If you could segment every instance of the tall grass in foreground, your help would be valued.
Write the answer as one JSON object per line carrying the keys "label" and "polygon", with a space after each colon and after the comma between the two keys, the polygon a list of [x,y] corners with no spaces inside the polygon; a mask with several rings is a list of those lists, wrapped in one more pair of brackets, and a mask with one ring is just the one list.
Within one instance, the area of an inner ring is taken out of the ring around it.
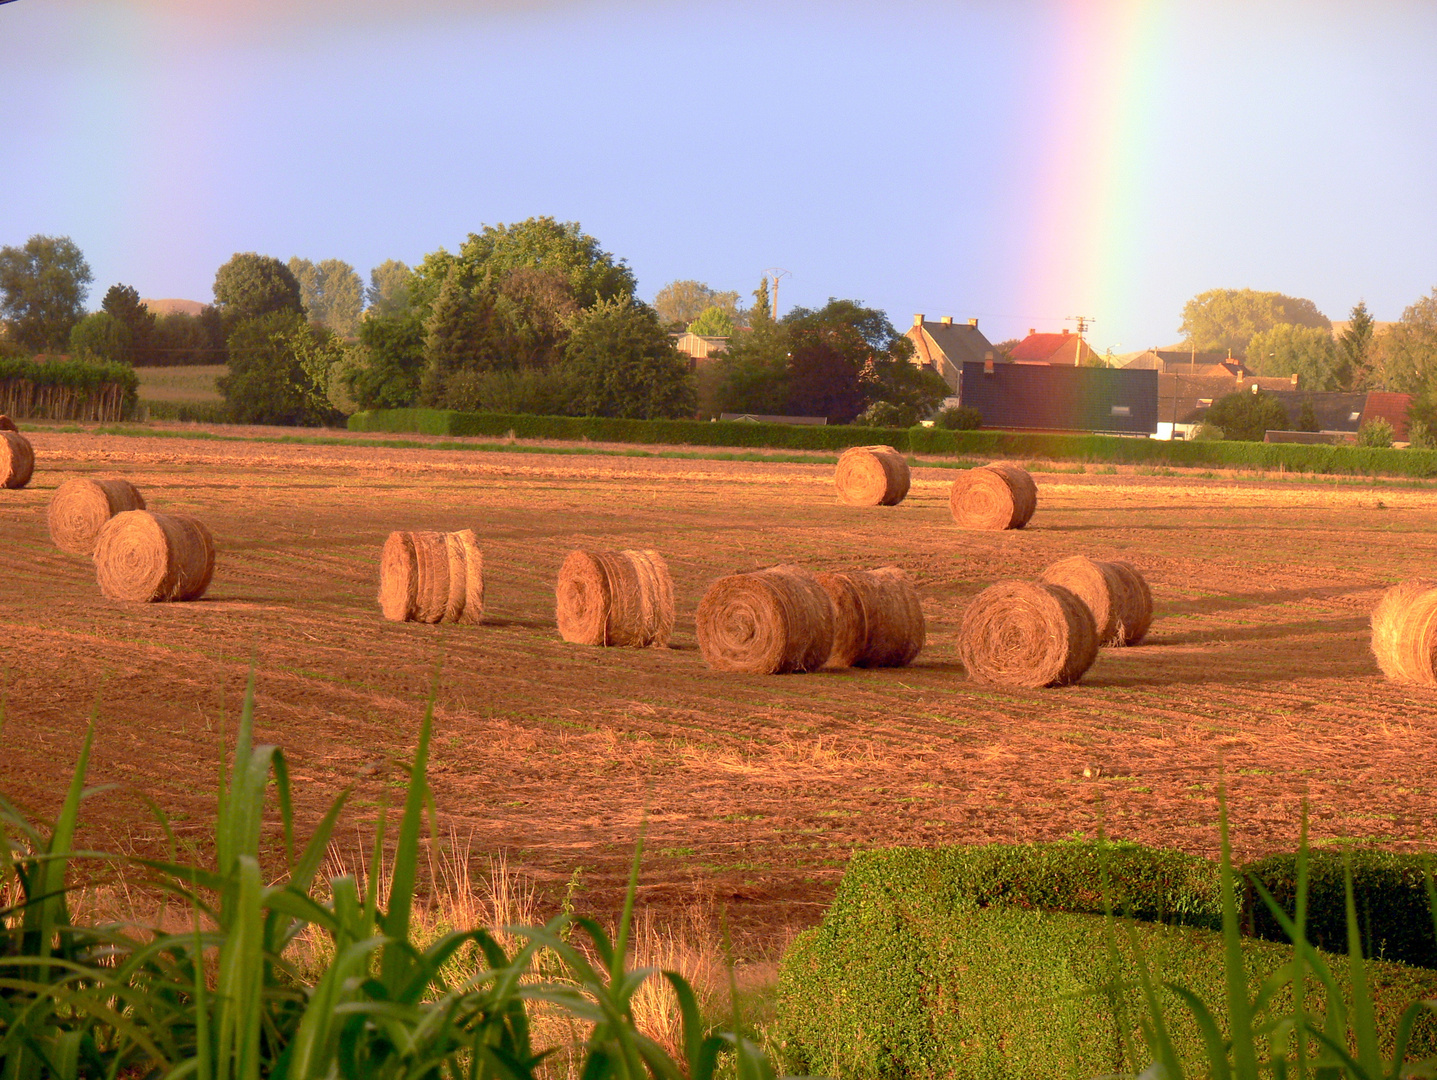
{"label": "tall grass in foreground", "polygon": [[[1223,1001],[1204,1001],[1189,989],[1172,981],[1163,984],[1191,1014],[1202,1035],[1205,1056],[1199,1060],[1181,1060],[1175,1049],[1163,1004],[1129,918],[1125,924],[1130,946],[1137,959],[1142,1006],[1138,1024],[1151,1064],[1139,1080],[1181,1080],[1190,1076],[1221,1080],[1398,1080],[1403,1077],[1437,1077],[1437,1060],[1406,1062],[1412,1030],[1425,1013],[1437,1013],[1437,1001],[1416,1001],[1409,1006],[1399,1019],[1390,1057],[1383,1060],[1356,908],[1350,859],[1345,872],[1348,998],[1322,955],[1305,938],[1308,885],[1307,813],[1304,805],[1298,856],[1294,911],[1290,915],[1254,876],[1251,883],[1293,944],[1292,960],[1265,979],[1251,998],[1243,953],[1225,799],[1220,791],[1220,870],[1226,992]],[[1437,932],[1437,894],[1430,868],[1424,874],[1431,917]],[[1117,961],[1117,939],[1110,936],[1110,956]],[[1119,923],[1109,909],[1109,924],[1115,931]],[[1125,1048],[1125,1059],[1137,1061],[1131,1048]]]}
{"label": "tall grass in foreground", "polygon": [[[585,1080],[654,1078],[708,1080],[722,1070],[743,1080],[766,1080],[775,1074],[762,1050],[733,1030],[706,1031],[695,991],[676,971],[629,970],[639,855],[613,938],[596,921],[564,914],[543,926],[514,926],[499,934],[470,924],[424,934],[414,908],[425,809],[433,807],[426,770],[433,700],[425,714],[389,861],[382,816],[365,873],[320,874],[347,792],[336,799],[302,849],[296,851],[288,770],[279,748],[253,744],[253,676],[245,697],[231,769],[220,777],[213,866],[176,858],[126,860],[73,848],[93,738],[94,716],[57,820],[43,829],[1,796],[0,899],[0,1080],[142,1077],[249,1080],[267,1077],[526,1079],[546,1074],[550,1053],[535,1040],[535,1020],[573,1032],[567,1065]],[[77,860],[125,864],[186,914],[187,928],[76,925],[68,906],[67,870]],[[634,1014],[657,981],[673,995],[675,1053],[638,1028]],[[266,792],[273,782],[283,834],[283,869],[276,884],[265,884],[259,859]]]}

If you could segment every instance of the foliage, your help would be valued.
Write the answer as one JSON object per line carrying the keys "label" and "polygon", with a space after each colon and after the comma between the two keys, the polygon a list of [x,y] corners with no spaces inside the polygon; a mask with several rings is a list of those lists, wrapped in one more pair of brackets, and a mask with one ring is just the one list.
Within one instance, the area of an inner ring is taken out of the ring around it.
{"label": "foliage", "polygon": [[1366,386],[1370,377],[1373,346],[1374,322],[1363,300],[1351,309],[1348,325],[1339,338],[1337,344],[1337,365],[1334,373],[1337,389],[1345,391],[1359,390]]}
{"label": "foliage", "polygon": [[114,317],[127,329],[129,340],[128,355],[124,358],[135,366],[147,366],[155,363],[154,352],[157,316],[142,303],[137,290],[131,286],[116,284],[107,289],[102,302],[102,311]]}
{"label": "foliage", "polygon": [[410,287],[412,272],[405,262],[390,259],[371,269],[370,283],[365,290],[365,299],[370,317],[392,318],[409,313],[411,308]]}
{"label": "foliage", "polygon": [[696,405],[695,389],[686,358],[677,352],[653,308],[624,296],[594,304],[576,317],[562,366],[574,390],[570,405],[579,415],[642,419],[693,417]]}
{"label": "foliage", "polygon": [[881,427],[904,428],[913,426],[918,420],[917,412],[914,408],[885,401],[871,403],[856,419],[854,423],[867,427]]}
{"label": "foliage", "polygon": [[1393,445],[1394,437],[1394,430],[1392,424],[1383,417],[1377,416],[1361,424],[1357,433],[1357,444],[1362,447],[1389,448]]}
{"label": "foliage", "polygon": [[982,425],[982,415],[978,409],[968,406],[950,406],[940,411],[935,419],[935,427],[946,430],[979,430]]}
{"label": "foliage", "polygon": [[788,341],[786,332],[770,319],[754,319],[752,327],[731,337],[722,356],[718,361],[718,402],[721,412],[785,415],[789,396]]}
{"label": "foliage", "polygon": [[74,325],[70,334],[69,349],[72,354],[78,357],[118,363],[130,363],[132,338],[128,327],[105,310],[87,315]]}
{"label": "foliage", "polygon": [[1296,372],[1299,377],[1299,387],[1305,390],[1328,391],[1337,389],[1339,385],[1337,370],[1339,365],[1338,349],[1329,331],[1315,327],[1306,327],[1284,323],[1255,334],[1248,343],[1246,365],[1259,376],[1287,376]]}
{"label": "foliage", "polygon": [[749,312],[749,325],[756,328],[760,325],[774,321],[774,314],[770,298],[770,282],[766,275],[761,278],[759,286],[752,294],[756,302]]}
{"label": "foliage", "polygon": [[6,246],[0,249],[0,319],[7,323],[10,338],[32,352],[65,349],[71,330],[84,314],[84,303],[93,275],[79,247],[68,237],[54,237],[35,234],[22,247]]}
{"label": "foliage", "polygon": [[350,338],[356,334],[364,302],[364,289],[362,281],[352,265],[338,259],[326,259],[316,264],[306,259],[292,256],[287,265],[300,287],[303,307],[311,320],[343,337]]}
{"label": "foliage", "polygon": [[[653,305],[661,321],[672,330],[692,329],[691,324],[710,308],[715,308],[727,315],[731,326],[738,322],[738,292],[716,291],[704,283],[692,280],[676,280],[666,285],[656,294]],[[708,331],[692,330],[696,333],[708,333]]]}
{"label": "foliage", "polygon": [[912,343],[906,338],[897,338],[893,354],[901,359],[873,362],[870,367],[868,395],[870,402],[879,401],[894,405],[911,412],[915,420],[929,417],[952,392],[945,379],[931,368],[921,367],[911,362]]}
{"label": "foliage", "polygon": [[727,337],[734,333],[735,319],[732,309],[715,305],[704,309],[687,327],[689,332],[702,336]]}
{"label": "foliage", "polygon": [[1428,423],[1421,420],[1414,420],[1409,423],[1408,430],[1408,444],[1410,449],[1423,450],[1437,449],[1437,437]]}
{"label": "foliage", "polygon": [[289,268],[274,257],[249,252],[235,254],[217,271],[213,288],[214,299],[228,331],[232,332],[240,322],[278,313],[304,314],[300,285]]}
{"label": "foliage", "polygon": [[1320,425],[1313,407],[1312,401],[1308,399],[1303,401],[1296,427],[1296,430],[1303,432],[1320,432]]}
{"label": "foliage", "polygon": [[1374,365],[1384,389],[1391,391],[1421,395],[1430,401],[1437,393],[1437,286],[1427,295],[1405,309],[1400,320],[1378,339],[1374,352]]}
{"label": "foliage", "polygon": [[223,321],[216,307],[206,306],[197,317],[177,310],[157,319],[151,345],[151,363],[158,366],[176,366],[209,365],[228,362]]}
{"label": "foliage", "polygon": [[1226,440],[1226,434],[1222,428],[1208,421],[1203,421],[1194,427],[1188,437],[1190,441],[1212,442]]}
{"label": "foliage", "polygon": [[119,420],[131,415],[137,401],[138,378],[130,365],[77,358],[60,361],[40,362],[25,358],[0,356],[0,412],[15,418],[35,417],[62,420]]}
{"label": "foliage", "polygon": [[1201,351],[1245,350],[1253,336],[1280,324],[1291,324],[1330,331],[1331,323],[1309,299],[1291,297],[1280,293],[1241,289],[1214,289],[1195,296],[1184,305],[1180,330],[1191,347]]}
{"label": "foliage", "polygon": [[318,368],[338,359],[317,346],[315,335],[328,333],[312,327],[300,313],[285,309],[238,322],[228,339],[229,373],[217,382],[236,423],[290,425],[319,424],[333,419],[333,410],[319,405],[327,399],[328,386],[317,383]]}
{"label": "foliage", "polygon": [[1279,400],[1265,391],[1257,390],[1255,392],[1239,391],[1225,396],[1214,402],[1204,417],[1204,422],[1220,427],[1228,440],[1263,441],[1266,430],[1289,430],[1291,422]]}
{"label": "foliage", "polygon": [[[413,918],[426,807],[435,814],[426,772],[433,725],[433,695],[421,723],[393,846],[386,858],[386,818],[381,815],[364,884],[347,874],[320,881],[319,869],[349,793],[339,795],[296,855],[290,778],[282,750],[253,742],[254,676],[245,696],[228,776],[221,768],[212,862],[126,858],[74,849],[95,725],[93,718],[57,821],[45,828],[0,796],[0,892],[16,900],[0,914],[0,1055],[7,1080],[95,1080],[125,1076],[191,1076],[199,1080],[290,1078],[533,1080],[543,1058],[530,1041],[530,1012],[536,1007],[559,1011],[583,1031],[581,1074],[590,1080],[712,1080],[729,1055],[738,1080],[773,1080],[772,1067],[758,1047],[734,1032],[705,1030],[693,990],[677,973],[663,972],[682,1016],[682,1058],[677,1062],[635,1027],[633,1000],[653,969],[626,970],[642,842],[638,847],[617,934],[612,938],[593,920],[562,915],[543,927],[512,927],[521,943],[511,953],[485,929],[457,929],[428,944],[418,939]],[[66,902],[71,864],[82,859],[126,868],[187,913],[193,929],[76,925]],[[334,951],[310,986],[296,966],[294,943],[310,926],[328,937]],[[272,785],[279,814],[281,866],[273,873],[264,815]]]}
{"label": "foliage", "polygon": [[448,399],[466,410],[478,412],[506,414],[531,414],[535,416],[563,416],[570,413],[579,394],[579,390],[569,369],[563,365],[551,368],[530,368],[459,373],[450,379]]}
{"label": "foliage", "polygon": [[411,310],[392,316],[374,314],[361,322],[359,329],[360,346],[342,378],[361,409],[387,409],[408,407],[417,401],[424,362],[425,329],[417,314]]}

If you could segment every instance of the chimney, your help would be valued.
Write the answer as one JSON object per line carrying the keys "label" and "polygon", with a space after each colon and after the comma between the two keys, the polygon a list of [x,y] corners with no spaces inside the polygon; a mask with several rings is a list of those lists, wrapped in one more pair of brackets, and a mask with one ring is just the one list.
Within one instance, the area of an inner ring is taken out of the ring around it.
{"label": "chimney", "polygon": [[1062,336],[1065,337],[1069,336],[1070,331],[1066,327],[1062,331]]}
{"label": "chimney", "polygon": [[978,326],[979,322],[978,318],[968,318],[968,325],[976,329]]}
{"label": "chimney", "polygon": [[1036,330],[1033,328],[1028,328],[1028,335],[1031,336],[1035,334]]}
{"label": "chimney", "polygon": [[994,374],[994,361],[991,353],[988,353],[984,361],[984,375],[990,375]]}
{"label": "chimney", "polygon": [[1294,390],[1298,389],[1299,377],[1298,373],[1292,373],[1290,376],[1290,381],[1291,385]]}
{"label": "chimney", "polygon": [[953,321],[952,316],[942,316],[940,322],[944,325],[951,326]]}
{"label": "chimney", "polygon": [[925,315],[920,313],[914,315],[914,320],[913,325],[920,328],[925,320]]}

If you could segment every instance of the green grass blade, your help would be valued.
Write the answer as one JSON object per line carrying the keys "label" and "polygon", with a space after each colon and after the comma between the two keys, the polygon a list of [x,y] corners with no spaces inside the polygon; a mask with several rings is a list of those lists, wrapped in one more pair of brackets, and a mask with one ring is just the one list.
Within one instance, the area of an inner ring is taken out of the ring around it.
{"label": "green grass blade", "polygon": [[[437,669],[421,726],[399,830],[390,881],[389,907],[384,920],[384,932],[395,942],[406,942],[409,936],[414,887],[417,881],[419,861],[419,842],[423,813],[426,803],[426,768],[439,675]],[[399,949],[391,946],[384,950],[381,959],[381,981],[392,991],[407,979],[409,960]]]}
{"label": "green grass blade", "polygon": [[1219,781],[1219,818],[1221,853],[1220,872],[1224,950],[1224,969],[1234,1072],[1238,1080],[1258,1080],[1259,1074],[1250,1003],[1248,998],[1246,968],[1241,944],[1239,918],[1236,901],[1224,781]]}
{"label": "green grass blade", "polygon": [[641,819],[636,840],[628,884],[614,948],[614,953],[610,969],[611,982],[617,983],[621,980],[626,962],[626,955],[637,891],[646,827],[646,817]]}
{"label": "green grass blade", "polygon": [[[52,954],[56,930],[68,924],[64,891],[64,883],[81,804],[98,715],[98,702],[96,702],[66,796],[39,869],[37,893],[43,898],[37,906],[26,908],[24,924],[35,931],[33,955],[42,961]],[[46,979],[48,967],[42,963],[38,967],[40,979]]]}
{"label": "green grass blade", "polygon": [[1349,966],[1349,982],[1352,996],[1350,1015],[1357,1052],[1357,1059],[1368,1078],[1382,1075],[1377,1039],[1374,1004],[1367,977],[1366,963],[1363,957],[1355,902],[1350,851],[1345,852],[1344,875]]}

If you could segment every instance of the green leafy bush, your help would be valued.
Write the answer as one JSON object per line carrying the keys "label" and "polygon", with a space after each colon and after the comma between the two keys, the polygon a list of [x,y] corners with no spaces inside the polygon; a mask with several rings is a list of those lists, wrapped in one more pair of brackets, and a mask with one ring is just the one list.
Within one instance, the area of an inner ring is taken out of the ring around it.
{"label": "green leafy bush", "polygon": [[1221,429],[1229,440],[1263,442],[1266,430],[1287,430],[1291,428],[1291,420],[1279,400],[1267,392],[1260,390],[1256,392],[1240,391],[1227,395],[1214,402],[1205,415],[1205,421],[1213,424]]}
{"label": "green leafy bush", "polygon": [[982,425],[981,413],[975,408],[964,406],[951,406],[940,411],[935,419],[935,427],[947,430],[979,430]]}
{"label": "green leafy bush", "polygon": [[1205,421],[1196,425],[1189,436],[1190,441],[1209,442],[1220,442],[1227,438],[1222,428],[1213,423]]}
{"label": "green leafy bush", "polygon": [[1357,444],[1362,447],[1389,448],[1393,445],[1394,431],[1392,424],[1383,417],[1378,416],[1367,421],[1360,426],[1357,435]]}

